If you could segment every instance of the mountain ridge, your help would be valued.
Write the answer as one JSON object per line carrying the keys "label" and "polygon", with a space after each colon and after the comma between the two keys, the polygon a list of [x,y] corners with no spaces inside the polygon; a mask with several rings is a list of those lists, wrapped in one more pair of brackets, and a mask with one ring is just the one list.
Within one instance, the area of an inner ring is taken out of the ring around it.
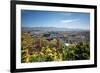
{"label": "mountain ridge", "polygon": [[60,27],[62,28],[58,27],[22,27],[23,32],[24,30],[28,30],[32,31],[30,30],[37,31],[88,31],[90,30],[80,29],[76,29],[72,28],[74,29],[70,28],[64,28]]}

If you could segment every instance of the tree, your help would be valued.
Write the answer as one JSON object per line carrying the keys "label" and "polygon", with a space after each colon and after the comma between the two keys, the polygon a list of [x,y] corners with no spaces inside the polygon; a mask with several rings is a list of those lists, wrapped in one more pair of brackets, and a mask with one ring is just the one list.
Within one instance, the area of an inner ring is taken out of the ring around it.
{"label": "tree", "polygon": [[22,57],[22,62],[29,62],[30,54],[29,53],[29,49],[32,47],[33,43],[33,39],[29,33],[22,33],[21,41],[21,45],[22,55],[21,53]]}

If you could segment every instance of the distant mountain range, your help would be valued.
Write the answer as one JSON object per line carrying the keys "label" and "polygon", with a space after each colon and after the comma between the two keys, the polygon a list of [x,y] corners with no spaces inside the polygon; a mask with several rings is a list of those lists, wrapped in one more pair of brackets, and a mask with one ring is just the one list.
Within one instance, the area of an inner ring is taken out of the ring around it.
{"label": "distant mountain range", "polygon": [[88,31],[90,30],[79,29],[75,29],[67,28],[63,28],[51,27],[22,27],[22,31],[50,31],[48,32],[53,31]]}

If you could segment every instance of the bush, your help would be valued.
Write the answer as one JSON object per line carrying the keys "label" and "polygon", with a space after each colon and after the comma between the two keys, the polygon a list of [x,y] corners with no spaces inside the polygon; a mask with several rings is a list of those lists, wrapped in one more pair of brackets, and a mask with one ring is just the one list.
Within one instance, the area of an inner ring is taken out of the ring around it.
{"label": "bush", "polygon": [[[22,39],[21,45],[22,43],[21,48],[22,48],[21,51],[21,62],[23,63],[34,62],[38,62],[53,61],[62,61],[77,60],[85,60],[90,58],[90,46],[88,45],[91,45],[87,42],[83,42],[76,44],[72,45],[72,44],[68,46],[67,46],[59,40],[54,39],[50,41],[46,40],[46,38],[39,38],[39,43],[34,44],[36,43],[33,42],[37,40],[37,39],[32,37],[31,35],[27,33],[23,33],[22,36],[21,40]],[[36,48],[36,47],[34,48],[35,45],[36,46],[36,45],[39,45],[40,48]],[[33,51],[30,50],[33,49],[33,48],[36,50],[31,50]],[[29,50],[30,51],[31,51],[31,54],[30,54]],[[41,50],[38,50],[39,49]]]}

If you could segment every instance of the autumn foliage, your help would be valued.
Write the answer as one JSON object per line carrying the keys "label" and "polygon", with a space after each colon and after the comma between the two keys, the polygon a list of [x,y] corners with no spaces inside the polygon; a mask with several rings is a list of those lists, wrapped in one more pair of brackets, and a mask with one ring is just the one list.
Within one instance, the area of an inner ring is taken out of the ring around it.
{"label": "autumn foliage", "polygon": [[44,37],[39,37],[37,38],[32,36],[28,33],[22,33],[21,40],[21,62],[23,63],[36,62],[40,62],[55,61],[62,61],[77,60],[86,60],[90,58],[90,49],[89,42],[81,42],[78,44],[74,44],[67,46],[57,38],[51,39],[53,40],[48,40]]}

